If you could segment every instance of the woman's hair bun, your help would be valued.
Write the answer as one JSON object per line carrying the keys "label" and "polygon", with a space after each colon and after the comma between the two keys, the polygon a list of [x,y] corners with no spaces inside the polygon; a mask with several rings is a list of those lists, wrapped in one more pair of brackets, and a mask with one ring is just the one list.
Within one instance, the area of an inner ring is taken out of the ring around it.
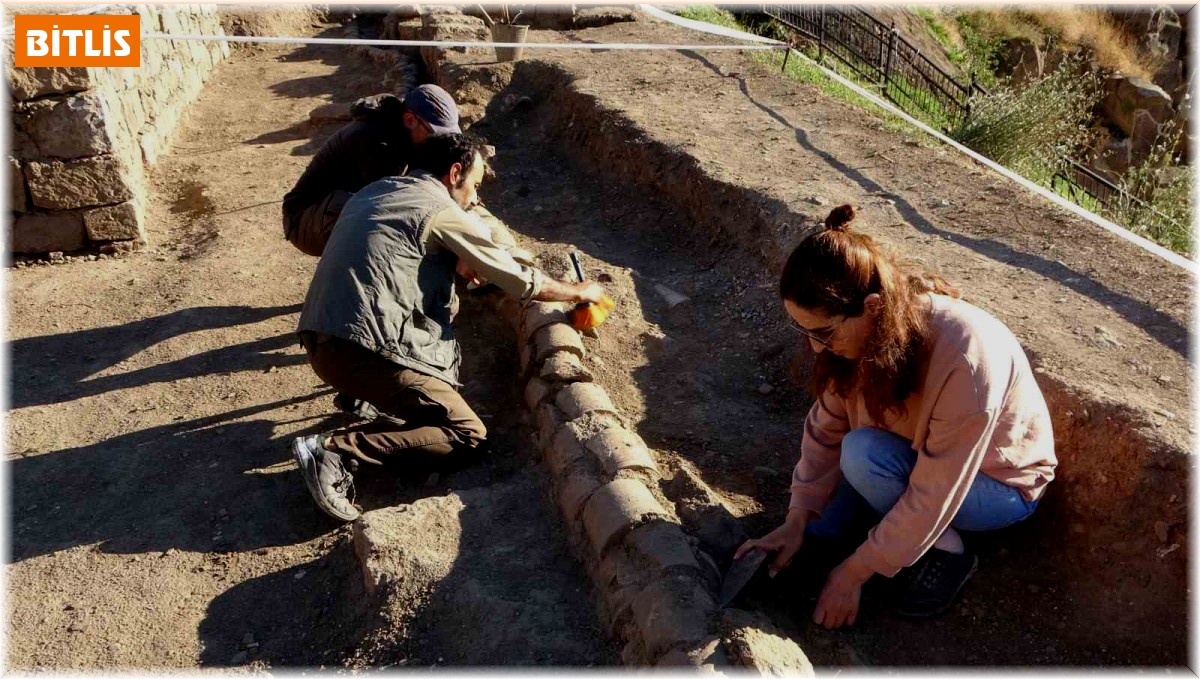
{"label": "woman's hair bun", "polygon": [[833,209],[829,214],[825,220],[825,225],[827,229],[837,231],[847,231],[850,224],[855,216],[854,208],[849,204],[844,204]]}

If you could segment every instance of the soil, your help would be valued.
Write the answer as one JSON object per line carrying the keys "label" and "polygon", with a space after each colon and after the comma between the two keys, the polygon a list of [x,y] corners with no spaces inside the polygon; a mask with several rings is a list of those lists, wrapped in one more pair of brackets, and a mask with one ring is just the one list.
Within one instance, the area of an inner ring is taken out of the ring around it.
{"label": "soil", "polygon": [[[311,127],[308,113],[318,106],[377,93],[374,66],[336,48],[271,47],[240,50],[217,71],[177,133],[173,150],[150,172],[149,249],[128,256],[13,269],[8,278],[13,377],[7,441],[13,510],[9,610],[9,667],[65,670],[324,665],[616,664],[618,655],[601,633],[586,576],[556,535],[563,533],[542,485],[529,477],[511,330],[478,299],[465,299],[457,334],[463,343],[465,394],[488,426],[494,453],[484,464],[434,476],[425,460],[382,474],[360,473],[359,500],[366,510],[462,497],[461,532],[477,535],[441,557],[454,562],[453,573],[437,585],[455,593],[454,607],[424,606],[410,620],[420,632],[408,640],[388,626],[406,602],[367,597],[349,527],[339,527],[316,509],[296,473],[288,449],[292,437],[337,427],[330,393],[310,371],[293,332],[315,262],[282,240],[279,201],[335,126]],[[490,504],[520,526],[497,540],[480,530]],[[474,623],[426,632],[438,619],[468,621]],[[341,35],[342,27],[326,24],[322,35]],[[521,621],[490,615],[502,609]],[[510,564],[496,563],[501,546]],[[515,635],[539,641],[516,644]]]}
{"label": "soil", "polygon": [[[620,306],[588,348],[599,380],[667,467],[694,467],[752,534],[764,533],[782,520],[788,480],[809,398],[791,377],[791,366],[806,363],[805,348],[788,332],[774,290],[779,263],[791,244],[838,202],[860,206],[859,228],[960,284],[967,298],[1005,320],[1029,350],[1059,432],[1060,478],[1033,520],[1005,531],[968,538],[984,559],[981,571],[949,614],[924,623],[901,620],[869,600],[855,630],[829,633],[804,622],[812,607],[768,592],[757,600],[792,631],[816,664],[961,665],[1184,664],[1187,656],[1186,550],[1189,430],[1181,417],[1188,407],[1187,332],[1192,284],[1188,276],[926,140],[890,133],[869,116],[732,54],[546,52],[521,64],[476,130],[497,144],[499,182],[484,189],[484,197],[554,272],[566,275],[565,250],[579,248],[589,274],[607,282]],[[698,39],[641,22],[576,33],[570,37],[602,43]],[[467,83],[499,68],[483,64],[449,71]],[[533,110],[503,113],[523,95],[539,102]],[[687,296],[689,301],[674,307],[659,285]],[[799,222],[779,224],[784,209]]]}
{"label": "soil", "polygon": [[[498,181],[484,185],[483,199],[551,273],[566,277],[566,249],[578,248],[588,275],[605,282],[619,306],[588,347],[590,368],[668,471],[686,469],[702,477],[752,535],[780,521],[809,396],[790,374],[806,358],[774,296],[774,272],[790,245],[840,201],[861,207],[861,229],[937,268],[1035,348],[1043,388],[1075,409],[1056,413],[1063,475],[1037,515],[1024,525],[974,541],[984,564],[951,613],[925,622],[899,620],[868,599],[853,630],[829,633],[805,622],[807,605],[768,590],[748,599],[792,633],[816,665],[1185,664],[1187,489],[1176,458],[1187,448],[1189,278],[922,139],[891,133],[870,116],[730,53],[550,52],[520,63],[506,94],[531,96],[531,107],[481,100],[489,115],[473,128],[496,145]],[[13,509],[9,650],[11,667],[106,668],[477,663],[471,643],[437,626],[416,598],[377,601],[366,595],[348,528],[332,526],[312,505],[286,453],[290,438],[334,426],[330,394],[307,366],[291,331],[315,262],[281,240],[278,202],[332,127],[309,128],[307,112],[320,105],[374,93],[370,67],[333,47],[242,50],[219,68],[151,178],[150,249],[126,257],[13,270],[8,277],[13,380],[7,438]],[[483,662],[616,662],[616,653],[579,611],[593,607],[579,569],[565,554],[552,511],[536,511],[546,493],[521,470],[529,464],[510,336],[484,304],[468,301],[460,317],[468,401],[478,405],[498,449],[485,464],[429,480],[423,466],[361,480],[360,502],[379,513],[404,502],[440,518],[462,505],[523,506],[502,544],[528,553],[557,596],[527,599],[544,613],[521,631],[548,649],[546,656],[500,650]],[[448,594],[475,587],[481,611],[511,611],[534,583],[512,563],[489,570],[488,539],[464,540],[456,579],[430,583]],[[572,39],[619,42],[705,39],[643,21],[569,33],[534,32],[529,41]],[[480,615],[462,634],[507,639],[504,616]],[[454,549],[431,539],[427,561],[445,569]],[[660,286],[689,298],[672,307]]]}

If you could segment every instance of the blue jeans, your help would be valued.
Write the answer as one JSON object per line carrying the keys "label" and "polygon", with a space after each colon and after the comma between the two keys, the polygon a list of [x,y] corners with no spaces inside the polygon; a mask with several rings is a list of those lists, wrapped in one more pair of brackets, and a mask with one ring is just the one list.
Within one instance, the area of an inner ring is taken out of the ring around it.
{"label": "blue jeans", "polygon": [[[844,478],[819,519],[811,522],[807,528],[807,533],[823,537],[840,537],[859,530],[865,532],[894,506],[906,490],[918,455],[909,440],[885,430],[870,428],[858,428],[847,433],[842,442],[840,463]],[[985,531],[1003,528],[1029,517],[1037,506],[1037,501],[1029,502],[1015,489],[980,473],[976,476],[964,501],[951,523],[954,528],[969,531]]]}

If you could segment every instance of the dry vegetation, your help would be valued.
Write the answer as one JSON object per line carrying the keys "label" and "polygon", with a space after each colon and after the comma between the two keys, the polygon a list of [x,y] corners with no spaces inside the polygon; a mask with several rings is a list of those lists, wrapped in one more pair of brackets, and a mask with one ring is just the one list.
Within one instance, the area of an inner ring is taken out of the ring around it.
{"label": "dry vegetation", "polygon": [[1047,38],[1052,38],[1067,50],[1072,46],[1085,47],[1094,51],[1098,62],[1128,75],[1150,78],[1161,64],[1153,56],[1138,52],[1135,39],[1118,24],[1110,14],[1096,7],[1080,6],[1045,7],[1019,6],[995,6],[986,8],[956,7],[927,7],[918,12],[949,51],[968,52],[972,49],[970,33],[974,31],[989,39],[1023,37],[1042,45]]}

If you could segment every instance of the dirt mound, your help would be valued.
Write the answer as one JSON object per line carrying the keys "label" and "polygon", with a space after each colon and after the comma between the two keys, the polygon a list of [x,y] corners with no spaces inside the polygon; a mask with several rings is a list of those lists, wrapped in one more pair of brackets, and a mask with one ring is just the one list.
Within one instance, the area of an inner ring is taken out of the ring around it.
{"label": "dirt mound", "polygon": [[602,635],[589,595],[590,587],[563,546],[562,527],[547,507],[543,482],[536,471],[526,471],[505,483],[418,500],[412,504],[369,511],[354,527],[354,541],[369,591],[381,597],[382,624],[369,635],[349,661],[350,666],[433,665],[598,665],[615,663],[615,654],[596,642]]}
{"label": "dirt mound", "polygon": [[242,36],[295,36],[308,34],[315,23],[325,20],[325,12],[311,5],[255,6],[229,5],[222,5],[220,11],[222,27],[227,35]]}

